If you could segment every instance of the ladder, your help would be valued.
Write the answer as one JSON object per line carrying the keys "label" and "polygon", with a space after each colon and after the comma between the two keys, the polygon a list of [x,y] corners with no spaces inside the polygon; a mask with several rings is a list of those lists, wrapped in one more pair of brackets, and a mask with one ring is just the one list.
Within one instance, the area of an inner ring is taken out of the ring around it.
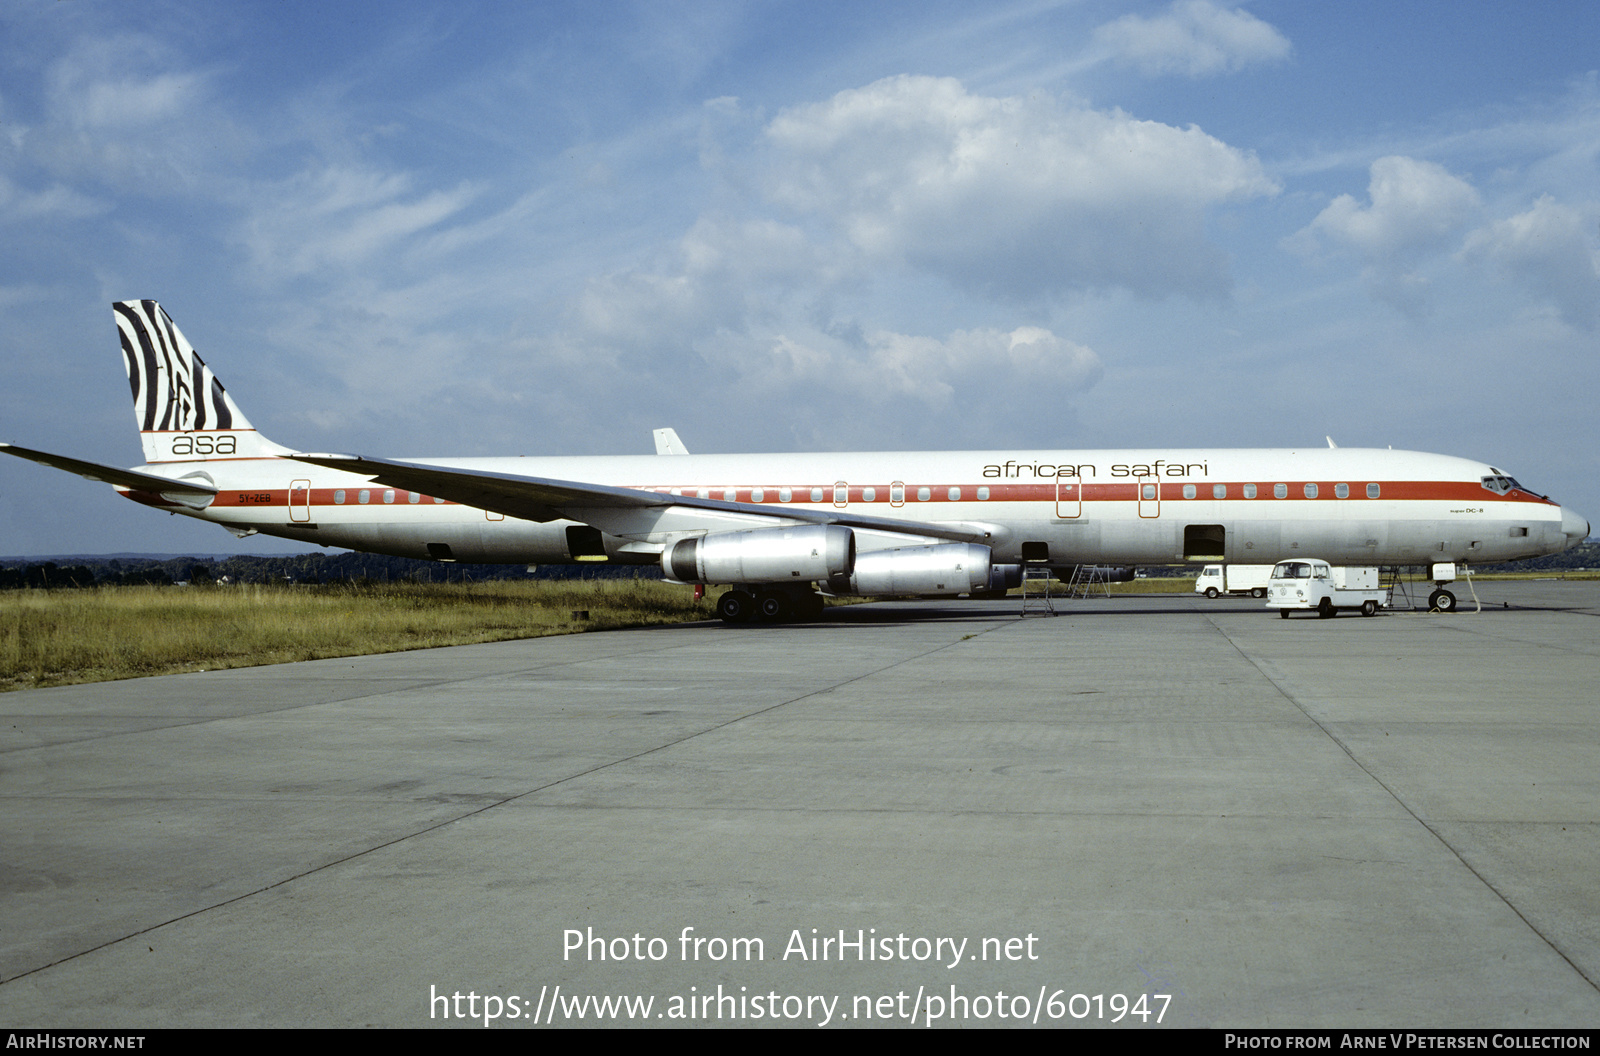
{"label": "ladder", "polygon": [[1025,617],[1032,613],[1043,615],[1056,615],[1051,592],[1051,588],[1054,577],[1052,569],[1042,565],[1024,565],[1022,569],[1021,596],[1021,616]]}
{"label": "ladder", "polygon": [[1067,593],[1069,597],[1087,598],[1094,594],[1097,585],[1099,595],[1111,598],[1110,578],[1101,567],[1077,565],[1069,581]]}

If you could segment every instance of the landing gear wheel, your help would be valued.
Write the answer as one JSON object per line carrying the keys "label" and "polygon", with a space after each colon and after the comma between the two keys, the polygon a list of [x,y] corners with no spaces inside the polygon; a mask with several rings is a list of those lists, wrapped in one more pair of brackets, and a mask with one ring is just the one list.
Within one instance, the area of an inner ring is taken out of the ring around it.
{"label": "landing gear wheel", "polygon": [[1361,613],[1365,617],[1372,617],[1376,615],[1379,607],[1377,600],[1369,600],[1362,603]]}
{"label": "landing gear wheel", "polygon": [[728,624],[743,623],[749,621],[755,610],[755,600],[750,594],[742,590],[730,590],[719,598],[716,606],[718,617]]}
{"label": "landing gear wheel", "polygon": [[1336,612],[1330,598],[1323,598],[1319,604],[1317,611],[1319,618],[1326,619],[1333,618]]}
{"label": "landing gear wheel", "polygon": [[1251,597],[1258,599],[1264,599],[1267,595],[1267,589],[1258,587],[1251,590]]}
{"label": "landing gear wheel", "polygon": [[1433,592],[1429,597],[1429,609],[1444,613],[1454,612],[1456,608],[1456,598],[1452,592],[1441,588]]}
{"label": "landing gear wheel", "polygon": [[809,593],[798,597],[795,609],[795,614],[797,618],[812,620],[820,618],[825,610],[825,602],[821,594]]}
{"label": "landing gear wheel", "polygon": [[1280,609],[1279,612],[1280,618],[1285,619],[1289,619],[1290,613],[1288,609]]}
{"label": "landing gear wheel", "polygon": [[763,591],[756,599],[756,613],[761,622],[778,622],[789,618],[794,608],[789,597],[779,591]]}
{"label": "landing gear wheel", "polygon": [[1219,593],[1216,587],[1208,587],[1205,592],[1205,596],[1209,599],[1217,599]]}

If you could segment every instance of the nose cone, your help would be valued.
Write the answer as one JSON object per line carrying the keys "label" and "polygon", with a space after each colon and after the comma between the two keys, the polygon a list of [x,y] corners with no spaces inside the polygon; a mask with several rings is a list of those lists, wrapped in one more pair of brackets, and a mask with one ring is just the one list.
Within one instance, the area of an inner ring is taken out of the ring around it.
{"label": "nose cone", "polygon": [[1566,548],[1569,549],[1584,541],[1590,533],[1590,524],[1586,519],[1569,508],[1563,508],[1562,523],[1562,531],[1566,538]]}

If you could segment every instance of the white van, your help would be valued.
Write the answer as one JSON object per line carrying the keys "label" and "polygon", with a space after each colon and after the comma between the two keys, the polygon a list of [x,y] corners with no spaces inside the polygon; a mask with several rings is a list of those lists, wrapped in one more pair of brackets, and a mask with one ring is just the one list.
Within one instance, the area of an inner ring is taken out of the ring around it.
{"label": "white van", "polygon": [[1280,617],[1287,618],[1292,610],[1315,610],[1321,618],[1332,618],[1338,610],[1359,610],[1363,616],[1375,616],[1379,609],[1388,605],[1386,592],[1380,588],[1378,568],[1370,566],[1331,566],[1328,562],[1316,559],[1298,559],[1280,562],[1272,568],[1267,607],[1279,611]]}

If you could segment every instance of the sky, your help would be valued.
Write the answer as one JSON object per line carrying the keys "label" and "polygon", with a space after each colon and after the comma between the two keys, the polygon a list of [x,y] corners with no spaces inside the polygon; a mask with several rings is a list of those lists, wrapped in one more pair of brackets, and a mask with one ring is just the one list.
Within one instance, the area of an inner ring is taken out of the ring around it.
{"label": "sky", "polygon": [[[5,0],[0,13],[0,441],[131,467],[142,460],[109,302],[158,299],[263,435],[294,448],[391,457],[648,453],[653,427],[673,425],[691,452],[988,449],[1388,446],[1478,458],[1600,521],[1600,3],[1257,2],[568,3]],[[305,549],[143,509],[102,485],[7,458],[0,465],[0,554],[271,553]]]}

